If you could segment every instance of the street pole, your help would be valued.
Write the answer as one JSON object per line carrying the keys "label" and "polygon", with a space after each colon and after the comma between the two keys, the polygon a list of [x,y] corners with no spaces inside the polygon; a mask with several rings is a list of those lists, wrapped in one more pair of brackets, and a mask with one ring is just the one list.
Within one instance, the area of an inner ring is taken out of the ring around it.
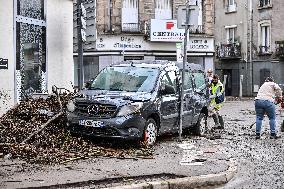
{"label": "street pole", "polygon": [[179,130],[179,140],[182,141],[182,134],[183,116],[184,98],[184,87],[185,69],[185,65],[187,61],[187,42],[189,26],[189,8],[190,10],[189,2],[187,2],[186,7],[186,17],[185,28],[184,45],[184,51],[183,62],[182,79],[181,89],[180,110]]}
{"label": "street pole", "polygon": [[82,11],[81,6],[82,0],[77,0],[77,35],[78,43],[77,41],[78,49],[78,61],[77,59],[78,67],[78,87],[79,91],[81,88],[82,90],[84,77],[83,60],[83,45],[81,29],[82,31],[82,25],[81,21]]}
{"label": "street pole", "polygon": [[249,69],[249,77],[250,75],[249,82],[249,87],[250,93],[249,93],[252,97],[253,93],[253,67],[252,63],[253,65],[253,52],[252,47],[253,33],[252,28],[253,30],[253,17],[252,0],[250,0],[249,12],[250,18],[250,41],[249,46],[250,50]]}

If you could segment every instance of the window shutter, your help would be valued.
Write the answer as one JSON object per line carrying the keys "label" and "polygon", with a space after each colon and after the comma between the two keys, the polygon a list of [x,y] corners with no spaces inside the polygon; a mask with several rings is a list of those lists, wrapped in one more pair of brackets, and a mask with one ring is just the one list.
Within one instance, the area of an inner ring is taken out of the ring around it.
{"label": "window shutter", "polygon": [[131,24],[137,24],[138,22],[138,0],[123,0],[122,15],[122,23]]}
{"label": "window shutter", "polygon": [[155,3],[155,18],[158,19],[172,19],[172,7],[171,0],[156,0]]}

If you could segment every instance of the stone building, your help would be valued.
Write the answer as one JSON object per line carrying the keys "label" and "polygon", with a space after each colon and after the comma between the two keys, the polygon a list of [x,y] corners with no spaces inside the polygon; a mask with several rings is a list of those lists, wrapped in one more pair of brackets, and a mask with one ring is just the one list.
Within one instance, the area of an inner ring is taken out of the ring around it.
{"label": "stone building", "polygon": [[72,39],[73,35],[73,23],[72,25],[73,16],[72,12],[73,8],[73,1],[69,0],[0,0],[0,34],[1,32],[0,42],[0,115],[27,95],[34,93],[44,93],[51,92],[51,86],[56,85],[59,87],[72,88],[73,79],[74,80]]}
{"label": "stone building", "polygon": [[264,78],[268,76],[273,76],[277,83],[284,83],[284,66],[283,62],[284,44],[284,35],[283,30],[284,20],[282,19],[284,15],[284,1],[278,0],[223,0],[215,3],[215,31],[216,53],[216,59],[215,64],[216,68],[216,72],[222,75],[227,75],[226,94],[234,96],[244,95],[247,96],[256,95],[259,88],[264,81]]}
{"label": "stone building", "polygon": [[[122,60],[156,60],[160,59],[177,60],[177,46],[183,41],[184,29],[178,29],[177,24],[177,11],[179,7],[186,4],[186,0],[102,0],[98,1],[88,0],[82,0],[87,13],[86,22],[87,22],[86,41],[84,45],[84,61],[85,81],[95,76],[103,67]],[[213,0],[191,0],[189,4],[198,6],[198,15],[191,18],[198,20],[198,26],[190,31],[188,46],[188,61],[202,65],[207,69],[213,67],[214,59],[214,39],[213,33],[214,29],[213,22],[214,15],[213,14],[214,7]],[[76,28],[74,28],[74,52],[75,68],[77,67],[76,63],[77,57],[77,41]],[[77,74],[75,70],[75,83],[77,80]],[[76,24],[76,15],[73,23]]]}

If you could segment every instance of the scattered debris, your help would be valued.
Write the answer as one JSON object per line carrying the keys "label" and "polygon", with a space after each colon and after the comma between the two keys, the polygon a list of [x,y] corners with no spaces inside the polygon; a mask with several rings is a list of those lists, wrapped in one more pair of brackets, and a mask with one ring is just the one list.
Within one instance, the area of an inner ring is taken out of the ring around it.
{"label": "scattered debris", "polygon": [[19,158],[30,163],[50,164],[65,163],[72,161],[94,157],[103,156],[108,157],[131,158],[152,158],[152,153],[151,149],[139,149],[134,146],[115,146],[111,143],[107,143],[103,145],[94,143],[94,142],[82,137],[74,136],[66,129],[66,118],[64,110],[68,102],[72,97],[72,93],[59,94],[59,101],[58,99],[58,95],[50,95],[46,98],[28,98],[20,103],[0,118],[0,154],[5,157],[12,158]]}

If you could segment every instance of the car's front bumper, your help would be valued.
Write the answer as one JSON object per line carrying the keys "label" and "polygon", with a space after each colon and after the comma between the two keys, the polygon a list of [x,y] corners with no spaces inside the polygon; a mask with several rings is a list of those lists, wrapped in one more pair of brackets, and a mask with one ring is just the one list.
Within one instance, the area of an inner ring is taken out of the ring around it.
{"label": "car's front bumper", "polygon": [[[76,133],[89,136],[108,138],[134,139],[138,139],[142,138],[145,125],[146,121],[141,115],[132,115],[120,117],[111,118],[109,119],[95,118],[74,114],[76,113],[67,112],[68,128],[70,131]],[[101,125],[98,127],[87,126],[79,125],[79,120],[85,120],[100,121]]]}

